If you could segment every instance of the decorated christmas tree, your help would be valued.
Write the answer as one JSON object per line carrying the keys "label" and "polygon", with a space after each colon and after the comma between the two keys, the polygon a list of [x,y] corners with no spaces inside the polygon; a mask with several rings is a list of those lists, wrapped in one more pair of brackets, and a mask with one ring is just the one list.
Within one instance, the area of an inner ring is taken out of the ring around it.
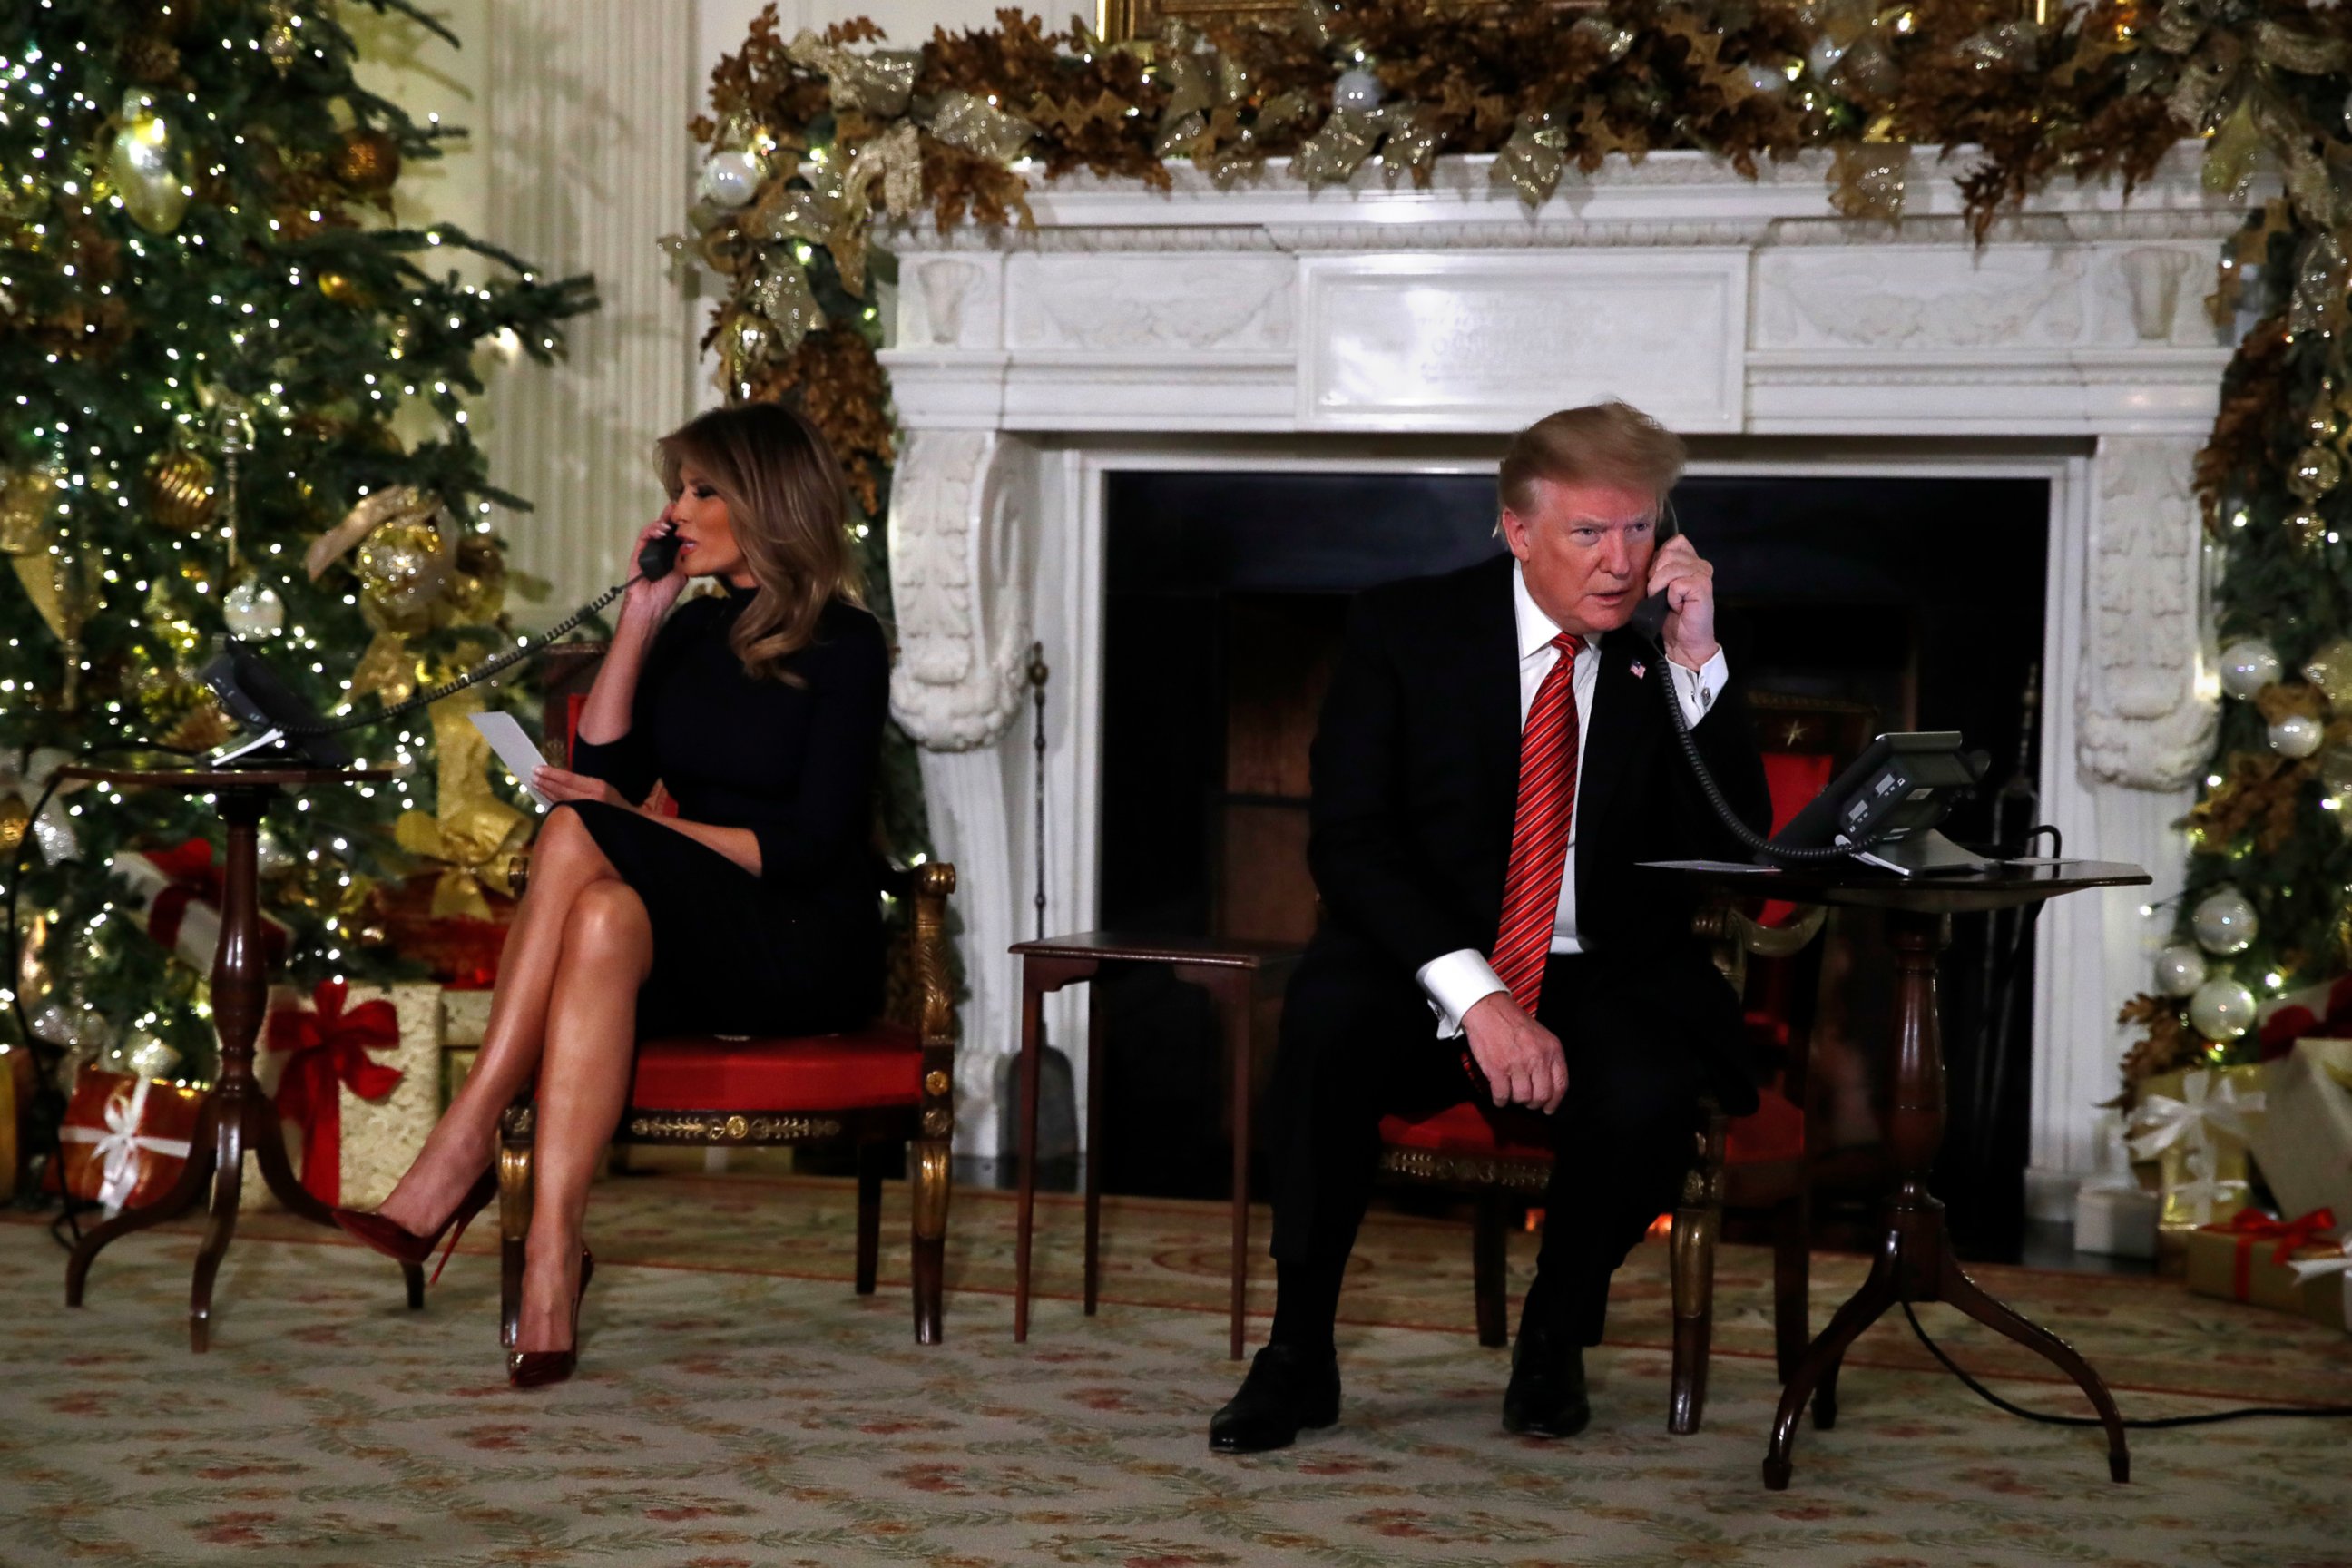
{"label": "decorated christmas tree", "polygon": [[2186,79],[2176,110],[2209,133],[2208,184],[2242,189],[2258,170],[2276,171],[2283,191],[2255,210],[2226,252],[2212,304],[2219,318],[2253,317],[2224,380],[2221,411],[2197,469],[2209,541],[2218,566],[2214,607],[2222,700],[2215,751],[2189,820],[2189,869],[2150,989],[2124,1006],[2123,1020],[2143,1031],[2123,1063],[2126,1099],[2151,1076],[2178,1068],[2251,1063],[2285,1051],[2298,1035],[2342,1032],[2352,959],[2352,583],[2347,465],[2352,439],[2351,265],[2346,247],[2344,102],[2352,82],[2352,27],[2343,16],[2313,15],[2311,33],[2287,33],[2250,12],[2234,25],[2175,26],[2163,41],[2200,61],[2243,56],[2249,67]]}
{"label": "decorated christmas tree", "polygon": [[[436,157],[454,129],[419,123],[354,79],[355,42],[331,7],[295,0],[48,0],[8,7],[0,32],[0,852],[28,837],[10,894],[23,944],[9,1030],[28,1030],[40,1052],[122,1050],[141,1068],[203,1074],[211,1064],[201,955],[175,956],[153,897],[162,881],[180,910],[208,898],[213,815],[202,798],[168,791],[60,790],[35,812],[61,760],[148,742],[202,750],[233,729],[197,675],[226,633],[251,640],[297,694],[330,715],[373,713],[514,642],[494,506],[524,506],[492,485],[466,407],[498,359],[557,355],[560,321],[593,305],[586,279],[554,279],[452,227],[401,227],[391,195],[404,163]],[[471,754],[436,773],[436,721],[418,711],[351,736],[363,759],[414,765],[395,786],[327,789],[275,803],[263,835],[263,910],[281,927],[289,978],[391,975],[406,963],[383,939],[371,895],[468,831],[528,835]],[[404,0],[366,0],[442,33]]]}

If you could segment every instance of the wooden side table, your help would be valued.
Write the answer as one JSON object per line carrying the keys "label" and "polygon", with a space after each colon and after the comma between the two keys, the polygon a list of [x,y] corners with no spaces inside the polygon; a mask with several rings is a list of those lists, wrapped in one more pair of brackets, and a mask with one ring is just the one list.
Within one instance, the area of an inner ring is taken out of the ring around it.
{"label": "wooden side table", "polygon": [[[257,886],[257,829],[269,796],[278,788],[389,781],[402,776],[402,770],[288,767],[222,770],[166,766],[68,765],[58,775],[127,788],[162,788],[212,795],[226,831],[220,937],[211,974],[211,1004],[220,1047],[220,1071],[200,1112],[186,1164],[173,1187],[152,1204],[124,1212],[82,1237],[68,1262],[67,1305],[81,1306],[89,1270],[97,1254],[117,1237],[173,1219],[201,1200],[211,1179],[210,1221],[195,1259],[188,1324],[192,1351],[207,1351],[212,1288],[233,1236],[237,1217],[245,1151],[251,1148],[265,1184],[290,1211],[322,1226],[334,1225],[328,1207],[301,1186],[289,1164],[274,1101],[259,1087],[253,1071],[254,1044],[261,1025],[268,986]],[[421,1267],[402,1265],[411,1308],[422,1307],[424,1281]]]}
{"label": "wooden side table", "polygon": [[[1208,991],[1218,1010],[1231,1063],[1233,1150],[1230,1356],[1242,1357],[1248,1262],[1248,1182],[1252,1047],[1250,1016],[1254,1001],[1276,990],[1304,951],[1298,945],[1242,939],[1138,936],[1096,931],[1014,943],[1009,951],[1022,959],[1023,995],[1021,1053],[1020,1173],[1013,1338],[1026,1342],[1030,1300],[1042,998],[1068,984],[1097,980],[1107,965],[1163,963],[1176,979]],[[1085,1147],[1084,1312],[1091,1317],[1097,1310],[1100,1182],[1099,1118],[1105,1033],[1103,1010],[1097,1005],[1089,1012]]]}
{"label": "wooden side table", "polygon": [[1847,1349],[1870,1324],[1892,1307],[1944,1302],[2051,1361],[2075,1382],[2092,1404],[2106,1434],[2111,1480],[2129,1480],[2129,1455],[2122,1418],[2102,1378],[2071,1345],[1993,1297],[1963,1270],[1948,1239],[1943,1203],[1928,1191],[1928,1178],[1945,1133],[1945,1081],[1936,973],[1952,915],[2027,906],[2084,889],[2144,885],[2151,879],[2135,865],[2074,860],[2030,860],[2000,864],[1980,871],[1899,878],[1849,861],[1775,868],[1697,862],[1654,862],[1651,867],[1748,894],[1882,911],[1892,941],[1895,978],[1894,1069],[1887,1143],[1895,1173],[1882,1234],[1868,1277],[1807,1350],[1783,1389],[1762,1467],[1768,1489],[1785,1489],[1792,1473],[1791,1449],[1799,1418],[1811,1398],[1817,1429],[1830,1429],[1836,1421],[1838,1373]]}

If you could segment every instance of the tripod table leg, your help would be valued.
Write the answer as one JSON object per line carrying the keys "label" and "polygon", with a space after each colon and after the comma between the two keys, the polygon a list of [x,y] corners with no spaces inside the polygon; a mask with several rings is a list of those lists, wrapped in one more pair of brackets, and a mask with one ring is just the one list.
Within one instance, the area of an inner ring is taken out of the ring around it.
{"label": "tripod table leg", "polygon": [[2111,1479],[2117,1483],[2128,1483],[2130,1468],[2126,1436],[2120,1414],[2102,1379],[2070,1344],[1992,1297],[1965,1273],[1948,1254],[1945,1258],[1939,1293],[1942,1300],[2055,1363],[2079,1385],[2095,1408],[2106,1432]]}
{"label": "tripod table leg", "polygon": [[1763,1468],[1763,1478],[1769,1489],[1786,1490],[1791,1472],[1790,1450],[1798,1420],[1817,1383],[1830,1404],[1830,1421],[1816,1420],[1824,1427],[1834,1420],[1834,1381],[1843,1356],[1853,1342],[1895,1301],[1898,1272],[1902,1266],[1895,1237],[1890,1237],[1875,1258],[1871,1273],[1853,1297],[1840,1308],[1820,1337],[1811,1343],[1780,1398]]}

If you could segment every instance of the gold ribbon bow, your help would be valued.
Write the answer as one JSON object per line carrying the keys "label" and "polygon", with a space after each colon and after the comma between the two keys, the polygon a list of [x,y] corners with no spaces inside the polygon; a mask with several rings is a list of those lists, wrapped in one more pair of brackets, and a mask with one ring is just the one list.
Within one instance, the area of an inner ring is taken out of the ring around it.
{"label": "gold ribbon bow", "polygon": [[509,874],[511,858],[530,842],[535,821],[493,794],[486,772],[492,752],[488,741],[468,718],[482,706],[480,695],[467,691],[435,703],[431,710],[437,756],[437,814],[404,811],[395,824],[395,838],[403,849],[445,865],[434,891],[430,913],[435,919],[457,916],[483,920],[494,918],[484,888],[510,898],[514,892]]}

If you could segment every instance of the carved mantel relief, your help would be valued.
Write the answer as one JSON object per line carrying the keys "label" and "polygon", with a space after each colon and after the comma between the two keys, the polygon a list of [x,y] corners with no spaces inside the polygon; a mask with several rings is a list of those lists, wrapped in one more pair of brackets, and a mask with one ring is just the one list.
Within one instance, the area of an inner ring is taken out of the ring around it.
{"label": "carved mantel relief", "polygon": [[934,751],[960,752],[987,745],[1002,733],[1019,709],[1031,637],[1025,544],[1005,469],[1007,440],[993,431],[914,431],[904,437],[894,480],[888,528],[893,593],[901,654],[892,679],[892,713],[918,742]]}
{"label": "carved mantel relief", "polygon": [[2099,496],[2087,560],[2084,648],[2077,685],[2078,757],[2084,773],[2096,779],[2142,789],[2170,790],[2191,784],[2202,771],[2214,738],[2219,701],[2202,670],[2203,530],[2190,477],[2196,440],[2110,436],[2099,442]]}

